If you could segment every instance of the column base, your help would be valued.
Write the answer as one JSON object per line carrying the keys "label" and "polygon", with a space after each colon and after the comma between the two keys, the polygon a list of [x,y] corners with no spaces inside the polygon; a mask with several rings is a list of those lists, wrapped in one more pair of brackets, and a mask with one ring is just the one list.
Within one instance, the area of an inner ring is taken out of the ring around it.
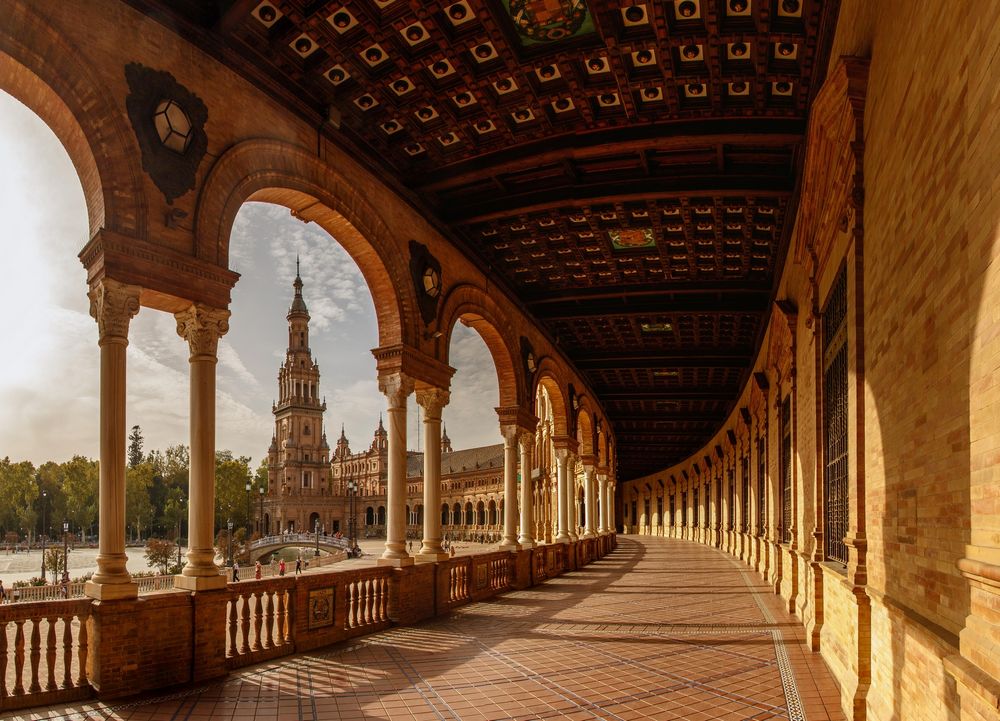
{"label": "column base", "polygon": [[514,552],[518,551],[521,548],[518,542],[504,539],[498,546],[499,550],[502,550]]}
{"label": "column base", "polygon": [[532,539],[522,537],[518,539],[518,544],[522,550],[529,550],[537,546],[536,542]]}
{"label": "column base", "polygon": [[85,585],[84,593],[87,597],[102,601],[119,600],[131,600],[138,598],[138,586],[135,582],[131,581],[123,583],[96,583],[92,580],[88,580]]}
{"label": "column base", "polygon": [[591,539],[596,537],[596,534],[592,531],[587,531],[580,537],[583,539]]}
{"label": "column base", "polygon": [[215,590],[226,588],[228,581],[227,575],[218,574],[211,576],[191,576],[182,574],[174,576],[174,585],[175,589],[191,591],[204,591]]}
{"label": "column base", "polygon": [[402,556],[404,557],[390,558],[380,557],[377,561],[377,566],[405,567],[412,566],[415,564],[413,556]]}
{"label": "column base", "polygon": [[570,541],[570,537],[567,535],[558,535],[554,538],[554,542],[560,544],[568,544]]}
{"label": "column base", "polygon": [[443,552],[420,552],[415,555],[416,562],[423,563],[427,563],[444,561],[450,559],[450,553],[441,551]]}

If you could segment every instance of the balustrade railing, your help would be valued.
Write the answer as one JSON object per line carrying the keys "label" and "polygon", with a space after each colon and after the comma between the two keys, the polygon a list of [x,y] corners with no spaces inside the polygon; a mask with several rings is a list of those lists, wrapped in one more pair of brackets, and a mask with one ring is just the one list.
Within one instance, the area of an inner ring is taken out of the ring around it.
{"label": "balustrade railing", "polygon": [[294,590],[295,580],[292,576],[229,585],[231,596],[227,604],[226,621],[227,626],[226,643],[227,664],[231,667],[246,665],[292,652],[294,625]]}
{"label": "balustrade railing", "polygon": [[364,628],[366,632],[374,627],[389,624],[388,612],[390,592],[390,585],[389,581],[391,569],[383,567],[352,572],[344,577],[344,600],[346,615],[343,628],[348,631]]}
{"label": "balustrade railing", "polygon": [[23,603],[0,606],[0,709],[69,701],[87,697],[92,693],[86,677],[88,646],[87,622],[92,608],[90,599],[39,603]]}

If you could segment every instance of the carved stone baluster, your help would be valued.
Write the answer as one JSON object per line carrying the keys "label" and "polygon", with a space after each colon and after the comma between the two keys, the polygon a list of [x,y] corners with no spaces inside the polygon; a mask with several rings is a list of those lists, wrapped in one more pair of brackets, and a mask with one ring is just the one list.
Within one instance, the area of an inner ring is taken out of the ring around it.
{"label": "carved stone baluster", "polygon": [[360,624],[361,614],[361,600],[362,596],[361,591],[361,583],[359,580],[355,580],[351,585],[352,593],[352,612],[351,616],[352,620],[352,628],[356,628]]}
{"label": "carved stone baluster", "polygon": [[61,687],[65,689],[73,687],[74,683],[72,676],[73,644],[72,629],[73,614],[68,614],[62,618],[63,624],[62,651],[63,664],[62,685]]}
{"label": "carved stone baluster", "polygon": [[250,650],[250,616],[252,612],[250,601],[250,594],[242,595],[241,620],[241,647],[240,651],[242,655],[248,654]]}
{"label": "carved stone baluster", "polygon": [[31,618],[32,625],[30,655],[30,666],[31,680],[29,689],[29,693],[38,693],[42,690],[39,679],[39,668],[41,656],[41,640],[40,625],[41,619],[37,617]]}
{"label": "carved stone baluster", "polygon": [[275,619],[275,603],[274,592],[265,592],[266,608],[264,612],[264,641],[265,647],[269,649],[275,646],[273,635],[273,630]]}
{"label": "carved stone baluster", "polygon": [[8,646],[7,633],[9,622],[5,621],[0,621],[0,701],[8,695],[7,685],[6,681],[8,658]]}
{"label": "carved stone baluster", "polygon": [[87,685],[87,664],[89,648],[88,647],[88,624],[89,608],[86,613],[79,616],[78,661],[78,669],[79,673],[76,685],[81,687]]}
{"label": "carved stone baluster", "polygon": [[287,642],[286,619],[287,610],[286,605],[286,591],[283,589],[278,592],[277,597],[278,602],[277,611],[277,639],[278,645],[283,645]]}
{"label": "carved stone baluster", "polygon": [[46,621],[48,629],[46,643],[46,662],[47,676],[46,691],[53,691],[57,689],[55,676],[56,654],[56,623],[59,617],[48,617]]}
{"label": "carved stone baluster", "polygon": [[237,649],[238,649],[236,636],[237,628],[237,610],[236,605],[238,601],[238,596],[229,601],[228,608],[228,630],[227,657],[232,657],[237,655]]}
{"label": "carved stone baluster", "polygon": [[262,646],[261,639],[263,600],[264,594],[260,591],[253,592],[254,605],[253,628],[253,641],[252,650],[255,651],[261,650]]}
{"label": "carved stone baluster", "polygon": [[24,695],[23,677],[23,673],[25,657],[25,643],[23,626],[25,622],[22,618],[14,622],[16,627],[14,647],[15,653],[14,659],[15,669],[15,682],[13,690],[13,696],[19,696]]}

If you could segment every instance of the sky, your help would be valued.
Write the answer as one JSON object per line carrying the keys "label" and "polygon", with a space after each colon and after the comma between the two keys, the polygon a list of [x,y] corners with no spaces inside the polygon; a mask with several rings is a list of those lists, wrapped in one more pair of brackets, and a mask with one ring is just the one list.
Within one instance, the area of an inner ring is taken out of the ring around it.
{"label": "sky", "polygon": [[[59,140],[38,117],[12,97],[0,91],[0,218],[5,219],[0,239],[6,270],[0,293],[0,456],[39,464],[50,460],[61,462],[77,454],[98,458],[99,360],[96,324],[89,314],[85,271],[76,257],[88,239],[87,213],[79,178]],[[241,209],[233,228],[230,267],[242,275],[233,292],[229,333],[219,343],[217,410],[217,447],[250,457],[255,468],[265,454],[273,431],[272,401],[277,396],[277,372],[287,344],[286,314],[292,298],[296,256],[300,257],[305,299],[311,315],[311,346],[321,372],[321,392],[327,399],[325,422],[332,447],[343,423],[353,451],[366,450],[386,404],[378,390],[372,349],[378,344],[373,300],[355,263],[333,238],[314,224],[302,224],[283,207],[250,202]],[[127,426],[140,425],[146,451],[188,441],[188,352],[171,315],[144,307],[131,322],[127,360]],[[443,418],[455,449],[501,442],[497,417],[498,389],[495,367],[478,333],[459,324],[453,334],[450,361],[456,372]],[[417,407],[412,394],[409,402],[408,447],[417,448]]]}

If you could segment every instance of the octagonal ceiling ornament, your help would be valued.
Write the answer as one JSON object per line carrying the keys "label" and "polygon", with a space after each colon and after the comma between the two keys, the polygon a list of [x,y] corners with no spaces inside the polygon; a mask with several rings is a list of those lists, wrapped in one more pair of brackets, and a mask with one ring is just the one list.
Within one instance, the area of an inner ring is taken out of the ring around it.
{"label": "octagonal ceiling ornament", "polygon": [[208,114],[206,107],[202,100],[178,83],[171,73],[152,69],[137,63],[129,63],[124,69],[130,92],[126,99],[126,109],[140,148],[143,168],[169,203],[194,188],[196,171],[207,150],[207,138],[204,129]]}
{"label": "octagonal ceiling ornament", "polygon": [[410,259],[410,270],[416,291],[417,303],[423,321],[427,325],[433,322],[437,315],[437,311],[443,288],[442,270],[440,262],[431,254],[426,246],[412,239],[409,243]]}
{"label": "octagonal ceiling ornament", "polygon": [[569,40],[596,32],[595,24],[586,0],[504,0],[504,8],[512,23],[522,46],[527,47]]}

